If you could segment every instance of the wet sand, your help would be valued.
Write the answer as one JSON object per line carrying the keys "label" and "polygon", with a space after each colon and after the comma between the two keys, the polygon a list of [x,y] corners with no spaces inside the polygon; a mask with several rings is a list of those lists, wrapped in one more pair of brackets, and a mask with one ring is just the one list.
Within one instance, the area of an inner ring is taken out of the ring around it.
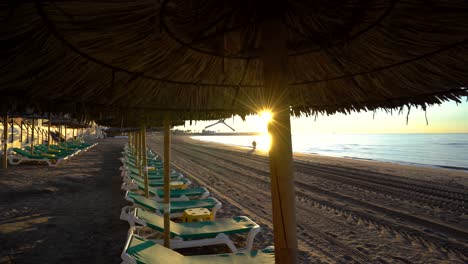
{"label": "wet sand", "polygon": [[[468,172],[438,168],[407,166],[395,164],[300,154],[295,156],[295,172],[297,197],[298,233],[301,263],[466,263],[468,259],[468,217],[467,213],[468,191]],[[268,160],[265,153],[239,147],[233,147],[215,143],[196,141],[184,136],[173,136],[172,149],[172,165],[200,184],[208,187],[213,195],[223,203],[222,216],[247,215],[262,226],[262,232],[256,238],[255,247],[262,248],[272,244],[271,202]],[[162,139],[160,135],[152,135],[148,141],[151,148],[162,155]]]}
{"label": "wet sand", "polygon": [[125,241],[128,228],[128,224],[119,220],[120,210],[126,203],[123,198],[124,194],[120,189],[121,179],[119,170],[121,153],[125,140],[108,139],[99,141],[99,145],[75,157],[70,161],[56,168],[39,165],[28,165],[10,166],[7,171],[0,169],[0,263],[121,263],[120,254]]}

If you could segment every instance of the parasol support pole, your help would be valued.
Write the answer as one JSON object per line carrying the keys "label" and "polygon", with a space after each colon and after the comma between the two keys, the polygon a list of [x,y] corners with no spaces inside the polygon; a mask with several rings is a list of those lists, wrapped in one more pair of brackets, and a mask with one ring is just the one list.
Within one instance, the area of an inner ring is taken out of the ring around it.
{"label": "parasol support pole", "polygon": [[141,168],[142,161],[142,157],[141,159],[142,154],[141,141],[142,141],[141,128],[137,133],[138,138],[137,139],[137,163],[139,174],[140,180],[142,177],[142,166]]}
{"label": "parasol support pole", "polygon": [[271,136],[271,145],[269,153],[273,219],[273,225],[275,248],[275,263],[284,264],[292,264],[297,263],[298,246],[297,239],[295,189],[294,180],[291,136],[290,113],[288,99],[287,76],[287,32],[281,20],[273,16],[263,22],[261,32],[261,38],[263,50],[264,84],[265,89],[261,95],[263,106],[272,110],[272,119],[268,126],[268,130]]}
{"label": "parasol support pole", "polygon": [[132,133],[130,132],[128,132],[127,136],[128,134],[128,146],[131,150],[132,145],[131,147],[132,137]]}
{"label": "parasol support pole", "polygon": [[142,150],[143,155],[142,160],[143,160],[144,176],[144,180],[145,188],[144,193],[145,191],[145,197],[149,198],[149,189],[148,170],[147,158],[146,141],[146,125],[143,125],[141,129],[142,137],[142,146],[143,152]]}
{"label": "parasol support pole", "polygon": [[34,148],[34,140],[35,132],[34,134],[35,130],[34,132],[35,128],[35,122],[33,117],[32,122],[31,135],[30,150],[31,154],[33,154]]}
{"label": "parasol support pole", "polygon": [[20,137],[19,142],[22,143],[23,141],[23,122],[21,119],[20,126]]}
{"label": "parasol support pole", "polygon": [[132,153],[135,157],[136,155],[136,140],[137,136],[135,132],[132,132],[133,136],[132,141]]}
{"label": "parasol support pole", "polygon": [[50,150],[51,136],[51,115],[49,111],[48,118],[48,128],[47,139],[48,145],[47,143],[48,150]]}
{"label": "parasol support pole", "polygon": [[29,142],[29,127],[27,123],[25,123],[26,131],[26,142],[24,143],[28,144]]}
{"label": "parasol support pole", "polygon": [[3,118],[3,123],[4,127],[3,130],[4,134],[3,141],[3,158],[2,162],[3,164],[2,168],[5,169],[7,169],[8,163],[7,164],[7,159],[8,139],[8,116],[6,113]]}
{"label": "parasol support pole", "polygon": [[169,113],[165,113],[164,118],[164,173],[163,171],[164,179],[164,246],[170,249],[170,154],[171,136],[170,132],[171,122],[170,118]]}
{"label": "parasol support pole", "polygon": [[12,117],[11,122],[11,142],[13,145],[14,141],[14,120]]}

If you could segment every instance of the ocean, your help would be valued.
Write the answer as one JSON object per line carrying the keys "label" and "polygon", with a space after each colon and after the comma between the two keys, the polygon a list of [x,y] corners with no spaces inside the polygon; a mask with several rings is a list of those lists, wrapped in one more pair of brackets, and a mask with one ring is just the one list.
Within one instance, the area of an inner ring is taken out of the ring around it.
{"label": "ocean", "polygon": [[[310,134],[308,135],[293,135],[292,139],[293,145],[293,151],[299,153],[309,153],[327,156],[374,160],[379,161],[418,165],[434,166],[463,169],[468,170],[468,134]],[[211,135],[209,136],[194,136],[193,139],[205,141],[209,141],[232,145],[248,147],[252,148],[252,141],[256,140],[258,149],[267,150],[269,145],[267,136],[258,135],[256,136],[221,136]]]}

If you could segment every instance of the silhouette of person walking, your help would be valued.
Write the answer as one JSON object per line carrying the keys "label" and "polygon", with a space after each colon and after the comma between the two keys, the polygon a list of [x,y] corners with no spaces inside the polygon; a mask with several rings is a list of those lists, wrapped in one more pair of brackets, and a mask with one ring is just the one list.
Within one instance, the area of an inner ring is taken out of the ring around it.
{"label": "silhouette of person walking", "polygon": [[257,144],[255,140],[252,142],[253,150],[257,149],[256,148]]}

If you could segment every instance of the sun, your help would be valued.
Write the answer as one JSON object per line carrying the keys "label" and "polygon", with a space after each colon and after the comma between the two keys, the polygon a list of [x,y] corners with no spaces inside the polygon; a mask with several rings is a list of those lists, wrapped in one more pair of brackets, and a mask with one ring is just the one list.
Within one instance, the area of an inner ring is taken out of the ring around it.
{"label": "sun", "polygon": [[262,122],[267,124],[268,123],[272,120],[272,112],[268,110],[264,110],[260,112],[259,115],[262,121]]}

